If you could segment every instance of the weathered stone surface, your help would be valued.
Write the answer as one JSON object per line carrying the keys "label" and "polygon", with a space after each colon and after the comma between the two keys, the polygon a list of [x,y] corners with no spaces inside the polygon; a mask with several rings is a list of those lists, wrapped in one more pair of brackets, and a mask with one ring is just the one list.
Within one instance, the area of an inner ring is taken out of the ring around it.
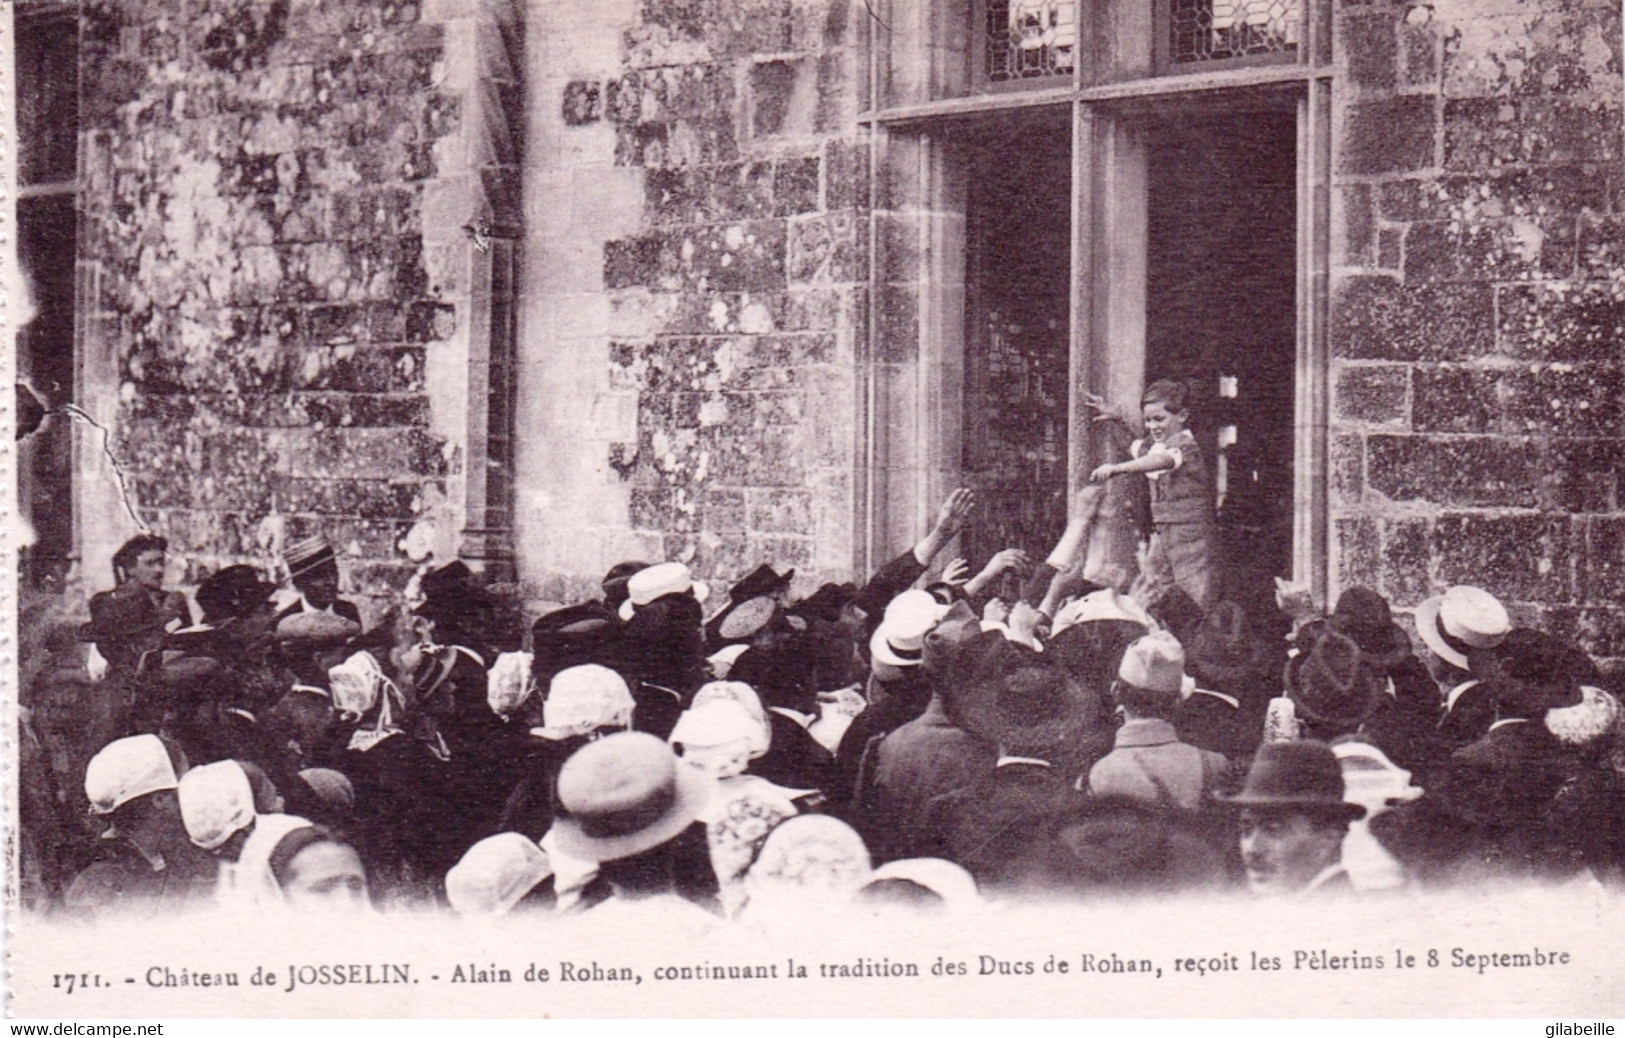
{"label": "weathered stone surface", "polygon": [[1336,50],[1345,56],[1349,79],[1353,85],[1363,90],[1383,91],[1392,90],[1397,82],[1397,50],[1396,21],[1393,13],[1384,8],[1368,13],[1363,11],[1356,15],[1345,15],[1337,20],[1338,37],[1335,42]]}
{"label": "weathered stone surface", "polygon": [[1581,570],[1580,597],[1582,602],[1606,605],[1617,605],[1625,601],[1625,517],[1592,517],[1584,522],[1585,549]]}
{"label": "weathered stone surface", "polygon": [[1339,419],[1372,424],[1402,423],[1406,420],[1410,380],[1410,368],[1398,365],[1360,366],[1340,366],[1335,377],[1334,402],[1335,413]]}
{"label": "weathered stone surface", "polygon": [[1433,590],[1430,578],[1432,552],[1430,543],[1431,525],[1426,519],[1397,519],[1382,522],[1380,561],[1378,565],[1382,590],[1395,606],[1403,608],[1413,606],[1429,596]]}
{"label": "weathered stone surface", "polygon": [[1546,432],[1575,437],[1619,437],[1622,433],[1622,411],[1625,407],[1625,386],[1617,366],[1587,364],[1578,366],[1553,365],[1511,374],[1506,381],[1506,406],[1510,431],[1534,433]]}
{"label": "weathered stone surface", "polygon": [[1392,501],[1426,501],[1449,505],[1533,507],[1538,503],[1535,483],[1539,469],[1537,452],[1530,443],[1492,437],[1450,438],[1374,435],[1367,440],[1367,487]]}
{"label": "weathered stone surface", "polygon": [[1572,573],[1575,553],[1568,518],[1537,515],[1479,515],[1464,513],[1440,515],[1433,528],[1433,549],[1438,560],[1438,578],[1442,584],[1477,583],[1507,601],[1560,603],[1574,601]]}
{"label": "weathered stone surface", "polygon": [[1625,457],[1616,440],[1592,440],[1558,439],[1550,445],[1543,467],[1550,500],[1547,507],[1566,512],[1613,512],[1625,507]]}
{"label": "weathered stone surface", "polygon": [[1467,359],[1490,352],[1494,344],[1494,290],[1487,284],[1409,286],[1393,278],[1378,276],[1355,276],[1342,279],[1333,290],[1330,337],[1333,356],[1354,359],[1409,361]]}
{"label": "weathered stone surface", "polygon": [[1433,99],[1425,96],[1391,98],[1350,103],[1345,110],[1345,122],[1338,164],[1340,173],[1363,175],[1405,172],[1433,167],[1437,117]]}
{"label": "weathered stone surface", "polygon": [[1416,366],[1414,373],[1414,390],[1417,402],[1412,424],[1417,432],[1488,433],[1502,431],[1502,385],[1504,372],[1498,369],[1443,365]]}
{"label": "weathered stone surface", "polygon": [[1612,283],[1503,286],[1497,291],[1501,351],[1516,357],[1557,361],[1608,361],[1621,356],[1620,345],[1625,342],[1625,287]]}
{"label": "weathered stone surface", "polygon": [[1340,518],[1333,522],[1334,551],[1337,562],[1337,579],[1340,587],[1360,586],[1377,587],[1379,577],[1376,561],[1380,556],[1380,537],[1376,521],[1369,518]]}

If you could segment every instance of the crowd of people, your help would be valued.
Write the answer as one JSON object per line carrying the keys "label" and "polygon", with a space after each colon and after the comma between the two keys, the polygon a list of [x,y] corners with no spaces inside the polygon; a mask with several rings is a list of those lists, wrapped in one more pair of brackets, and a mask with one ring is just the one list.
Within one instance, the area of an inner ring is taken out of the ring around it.
{"label": "crowd of people", "polygon": [[21,812],[25,899],[37,910],[89,918],[199,906],[296,913],[440,905],[465,917],[530,912],[595,915],[658,904],[729,920],[825,906],[907,906],[924,912],[968,903],[1225,891],[1307,898],[1433,888],[1492,878],[1619,885],[1625,860],[1625,722],[1618,697],[1584,652],[1544,631],[1512,625],[1504,605],[1479,587],[1453,586],[1415,610],[1416,645],[1376,591],[1348,587],[1322,616],[1301,588],[1281,587],[1282,617],[1255,617],[1231,601],[1197,601],[1181,584],[1085,570],[1083,555],[1107,495],[1098,481],[1078,493],[1066,531],[1044,560],[1007,548],[973,576],[962,559],[939,565],[972,511],[971,492],[954,491],[924,538],[859,585],[828,583],[796,598],[792,574],[762,565],[716,596],[679,561],[627,560],[605,574],[599,596],[525,618],[459,560],[422,570],[378,623],[343,597],[337,555],[319,535],[284,547],[281,586],[250,565],[227,566],[203,579],[192,600],[165,588],[167,542],[149,533],[130,540],[113,560],[117,586],[90,599],[88,623],[37,636],[24,675]]}

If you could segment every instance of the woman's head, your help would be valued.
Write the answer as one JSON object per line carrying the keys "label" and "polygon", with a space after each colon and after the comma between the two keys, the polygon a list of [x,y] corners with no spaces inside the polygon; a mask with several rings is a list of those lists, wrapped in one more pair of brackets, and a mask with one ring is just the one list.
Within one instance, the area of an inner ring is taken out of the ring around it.
{"label": "woman's head", "polygon": [[1187,389],[1183,383],[1174,380],[1162,379],[1151,383],[1142,394],[1142,416],[1147,434],[1159,442],[1181,431],[1188,424]]}

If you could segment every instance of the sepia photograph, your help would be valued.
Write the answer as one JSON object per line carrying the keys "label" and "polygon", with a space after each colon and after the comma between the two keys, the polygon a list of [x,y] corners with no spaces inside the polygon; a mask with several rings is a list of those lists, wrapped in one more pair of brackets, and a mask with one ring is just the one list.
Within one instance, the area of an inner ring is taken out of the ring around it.
{"label": "sepia photograph", "polygon": [[1625,1016],[1625,81],[1619,0],[10,0],[0,6],[0,176],[14,431],[1,560],[7,571],[6,1015],[42,1019],[233,1017],[1512,1017],[1583,1021]]}

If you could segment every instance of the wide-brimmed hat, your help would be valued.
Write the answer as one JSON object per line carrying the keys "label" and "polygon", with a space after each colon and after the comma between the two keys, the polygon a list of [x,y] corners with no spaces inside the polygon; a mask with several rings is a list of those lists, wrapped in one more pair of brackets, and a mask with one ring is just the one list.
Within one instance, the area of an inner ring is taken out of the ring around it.
{"label": "wide-brimmed hat", "polygon": [[473,845],[445,876],[447,899],[454,911],[463,916],[504,916],[528,893],[552,873],[551,861],[536,842],[517,832],[503,832],[484,838]]}
{"label": "wide-brimmed hat", "polygon": [[286,546],[282,553],[282,559],[291,580],[328,563],[336,564],[336,555],[331,545],[323,535],[316,534]]}
{"label": "wide-brimmed hat", "polygon": [[682,765],[665,742],[648,733],[630,732],[611,735],[579,748],[562,766],[556,785],[561,812],[552,827],[560,852],[584,861],[607,862],[634,856],[673,839],[698,817],[710,800],[713,781],[697,769]]}
{"label": "wide-brimmed hat", "polygon": [[1353,640],[1331,629],[1324,629],[1309,650],[1289,659],[1285,667],[1284,684],[1297,714],[1310,722],[1353,729],[1363,720],[1378,690],[1375,674],[1363,664],[1360,649]]}
{"label": "wide-brimmed hat", "polygon": [[1543,631],[1531,628],[1515,628],[1491,651],[1493,672],[1488,679],[1500,714],[1540,720],[1550,710],[1576,706],[1584,699],[1580,684],[1574,679],[1573,668],[1566,646]]}
{"label": "wide-brimmed hat", "polygon": [[798,615],[830,622],[838,621],[842,610],[856,599],[858,592],[857,586],[850,582],[840,584],[828,582],[819,586],[813,594],[791,606],[789,611]]}
{"label": "wide-brimmed hat", "polygon": [[1492,595],[1477,587],[1459,585],[1450,588],[1442,595],[1429,598],[1418,605],[1414,614],[1419,636],[1436,655],[1462,670],[1470,670],[1469,655],[1475,650],[1494,649],[1511,629],[1510,619],[1503,604]]}
{"label": "wide-brimmed hat", "polygon": [[130,801],[147,794],[177,788],[178,782],[168,750],[157,735],[141,734],[115,740],[96,753],[88,763],[85,775],[85,791],[93,813],[108,815]]}
{"label": "wide-brimmed hat", "polygon": [[764,562],[731,586],[728,593],[731,602],[739,603],[755,597],[776,595],[789,587],[795,573],[793,567],[782,574],[777,572],[769,565]]}
{"label": "wide-brimmed hat", "polygon": [[990,744],[1010,750],[1040,750],[1065,745],[1089,725],[1091,703],[1078,683],[1070,682],[1054,662],[1037,653],[1001,639],[1004,645],[986,647],[966,694],[955,696],[956,711],[965,730]]}
{"label": "wide-brimmed hat", "polygon": [[199,586],[194,596],[206,619],[213,620],[246,616],[269,601],[277,589],[275,585],[261,579],[259,571],[252,566],[239,564],[225,567],[205,578]]}
{"label": "wide-brimmed hat", "polygon": [[1208,610],[1186,650],[1185,668],[1200,684],[1221,689],[1258,678],[1262,668],[1269,664],[1269,649],[1253,632],[1247,612],[1236,602],[1220,601]]}
{"label": "wide-brimmed hat", "polygon": [[1071,627],[1085,623],[1101,621],[1120,621],[1137,623],[1148,629],[1156,626],[1156,622],[1140,603],[1112,588],[1103,588],[1073,600],[1058,611],[1051,626],[1052,637]]}
{"label": "wide-brimmed hat", "polygon": [[223,844],[235,833],[251,824],[255,817],[253,792],[248,775],[236,760],[223,760],[192,768],[178,781],[177,794],[183,824],[192,842],[205,850],[214,850]]}
{"label": "wide-brimmed hat", "polygon": [[925,637],[949,609],[924,590],[913,589],[903,592],[888,604],[882,621],[873,634],[870,644],[872,658],[895,667],[914,667],[922,662]]}
{"label": "wide-brimmed hat", "polygon": [[779,611],[779,604],[773,596],[761,595],[730,602],[725,608],[705,624],[706,642],[708,646],[720,646],[747,640],[768,626]]}
{"label": "wide-brimmed hat", "polygon": [[1366,815],[1366,807],[1346,802],[1344,779],[1339,761],[1331,746],[1311,739],[1262,743],[1255,755],[1241,790],[1237,795],[1217,797],[1220,802],[1241,808],[1316,812],[1355,820]]}
{"label": "wide-brimmed hat", "polygon": [[1327,619],[1329,626],[1355,642],[1367,663],[1380,670],[1386,670],[1404,660],[1413,651],[1410,640],[1404,629],[1394,622],[1388,600],[1370,588],[1355,585],[1342,592],[1332,613]]}
{"label": "wide-brimmed hat", "polygon": [[459,559],[454,560],[423,575],[417,587],[424,600],[412,611],[418,615],[436,621],[490,610],[494,604],[489,592],[465,563]]}
{"label": "wide-brimmed hat", "polygon": [[631,576],[627,583],[628,598],[619,608],[618,614],[622,620],[630,620],[636,610],[666,596],[691,593],[702,605],[709,596],[709,588],[705,583],[694,580],[688,566],[679,562],[667,562],[644,568]]}

